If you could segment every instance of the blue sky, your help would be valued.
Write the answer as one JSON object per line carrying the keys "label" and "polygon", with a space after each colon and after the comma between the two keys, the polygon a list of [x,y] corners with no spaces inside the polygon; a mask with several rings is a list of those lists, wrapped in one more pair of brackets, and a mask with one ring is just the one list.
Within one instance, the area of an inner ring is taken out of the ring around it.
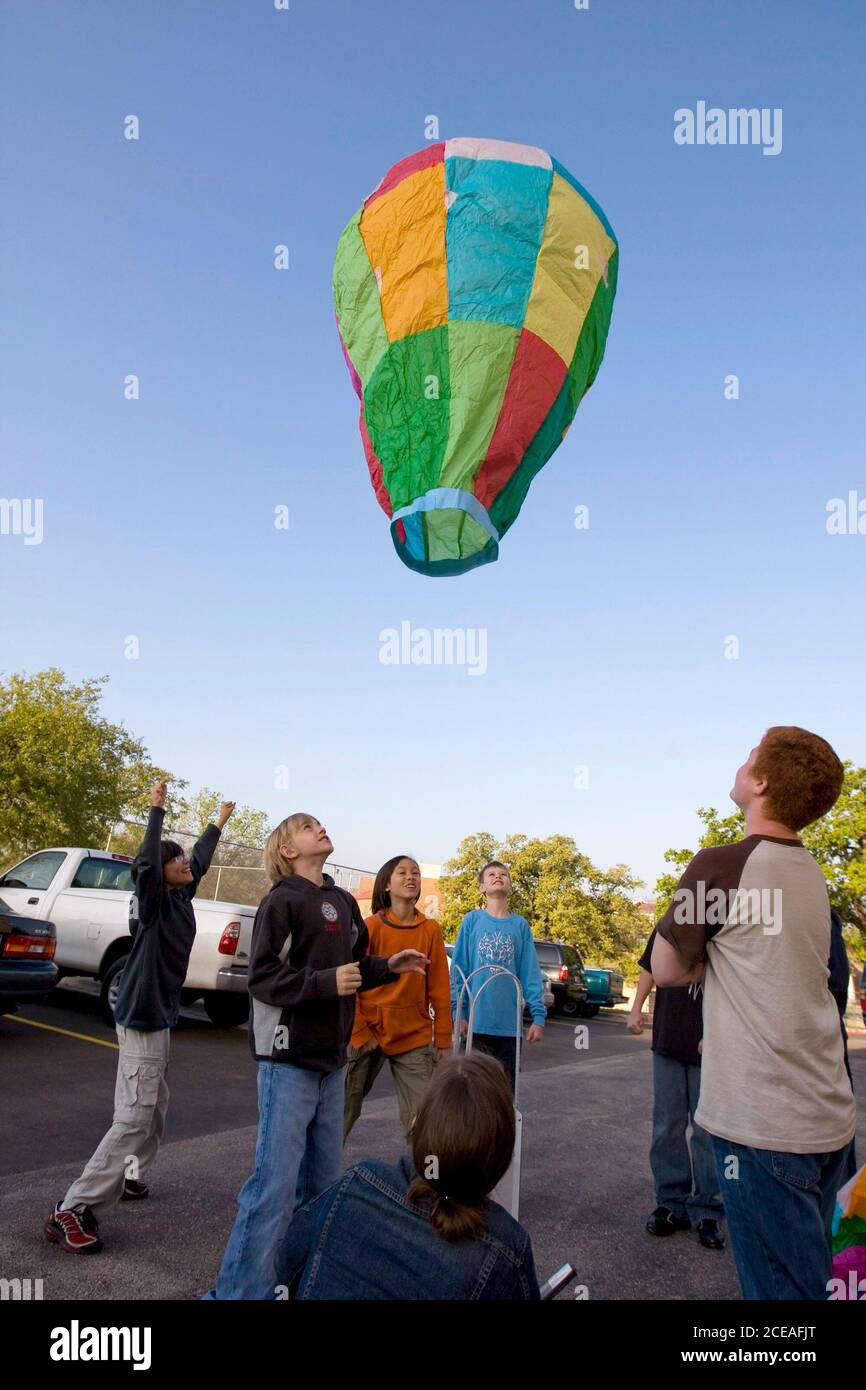
{"label": "blue sky", "polygon": [[[569,0],[295,1],[282,13],[266,0],[113,5],[11,2],[3,6],[2,178],[9,195],[1,250],[8,325],[3,344],[3,496],[44,498],[43,544],[1,535],[2,669],[110,676],[104,712],[126,723],[165,767],[279,816],[303,807],[325,820],[341,862],[373,868],[397,851],[439,863],[472,831],[570,834],[601,865],[626,862],[651,884],[668,846],[695,844],[698,805],[725,807],[734,770],[770,723],[799,723],[825,734],[844,758],[865,762],[863,617],[866,535],[827,535],[827,500],[866,488],[862,418],[864,46],[860,3],[596,0],[580,13]],[[340,230],[392,163],[422,146],[429,114],[438,116],[441,136],[477,135],[541,145],[567,166],[603,206],[621,241],[620,280],[605,362],[563,445],[535,482],[496,563],[455,579],[427,579],[400,564],[367,478],[353,394],[335,333],[330,282]],[[783,150],[676,145],[673,111],[697,104],[783,108]],[[406,620],[416,627],[485,628],[489,670],[381,665],[379,633]],[[290,246],[290,270],[273,269],[275,244]],[[141,400],[124,400],[126,374],[139,374]],[[726,374],[740,376],[740,400],[724,399]],[[140,140],[122,138],[126,115],[139,116]],[[589,530],[574,530],[576,505],[590,507]],[[740,659],[724,659],[726,636],[739,637]],[[140,659],[124,659],[127,635],[139,637]],[[272,523],[279,504],[291,509],[287,532]],[[286,765],[289,791],[274,787],[274,767]],[[574,787],[576,765],[588,767],[588,788]]]}

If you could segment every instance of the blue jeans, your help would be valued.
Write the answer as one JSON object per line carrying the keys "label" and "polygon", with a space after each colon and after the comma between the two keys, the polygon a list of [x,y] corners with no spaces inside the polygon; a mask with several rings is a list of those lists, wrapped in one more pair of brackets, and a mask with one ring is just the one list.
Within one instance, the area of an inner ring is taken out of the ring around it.
{"label": "blue jeans", "polygon": [[753,1148],[713,1136],[713,1147],[743,1299],[827,1301],[831,1269],[831,1231],[836,1193],[845,1180],[849,1146],[830,1153],[790,1153]]}
{"label": "blue jeans", "polygon": [[[657,1204],[666,1206],[677,1215],[688,1215],[694,1224],[705,1219],[719,1220],[724,1216],[710,1135],[693,1121],[699,1099],[701,1072],[700,1065],[691,1066],[653,1051],[654,1106],[650,1162],[655,1185]],[[686,1129],[692,1121],[691,1150],[686,1140]]]}
{"label": "blue jeans", "polygon": [[284,1063],[260,1062],[258,1066],[259,1123],[254,1171],[238,1194],[238,1209],[214,1290],[204,1297],[225,1300],[273,1300],[275,1296],[275,1257],[296,1209],[313,1199],[341,1177],[342,1163],[345,1067],[329,1074],[307,1070]]}

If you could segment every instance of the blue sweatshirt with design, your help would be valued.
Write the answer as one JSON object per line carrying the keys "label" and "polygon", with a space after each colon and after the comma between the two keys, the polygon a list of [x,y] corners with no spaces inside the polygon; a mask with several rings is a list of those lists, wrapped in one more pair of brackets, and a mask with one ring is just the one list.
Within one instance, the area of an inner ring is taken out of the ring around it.
{"label": "blue sweatshirt with design", "polygon": [[[518,977],[534,1023],[544,1026],[546,1019],[541,972],[529,922],[514,912],[505,918],[494,917],[483,908],[467,913],[461,924],[452,959],[451,982],[452,1014],[457,1021],[458,1004],[461,1018],[469,1020],[469,993],[475,998],[481,987],[499,971],[506,970]],[[480,995],[474,1013],[473,1032],[514,1038],[517,1021],[515,988],[513,982],[504,977],[489,983]],[[467,978],[468,988],[459,1003],[463,983]]]}

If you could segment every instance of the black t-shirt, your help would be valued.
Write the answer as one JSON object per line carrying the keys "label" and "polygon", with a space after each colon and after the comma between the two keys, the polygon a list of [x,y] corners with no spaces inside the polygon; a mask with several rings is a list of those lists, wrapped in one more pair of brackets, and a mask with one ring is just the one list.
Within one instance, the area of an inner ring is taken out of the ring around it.
{"label": "black t-shirt", "polygon": [[[652,1037],[652,1050],[688,1065],[700,1065],[702,1059],[697,1047],[703,1036],[702,1006],[702,994],[699,990],[696,999],[691,986],[672,986],[662,988],[656,987]],[[638,965],[651,972],[651,955],[656,933],[654,929]]]}

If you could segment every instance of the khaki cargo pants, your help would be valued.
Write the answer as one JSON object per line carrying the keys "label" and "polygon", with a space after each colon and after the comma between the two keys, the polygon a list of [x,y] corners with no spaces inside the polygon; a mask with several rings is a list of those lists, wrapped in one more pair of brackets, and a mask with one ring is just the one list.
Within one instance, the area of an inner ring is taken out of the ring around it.
{"label": "khaki cargo pants", "polygon": [[359,1050],[350,1044],[348,1050],[348,1064],[346,1074],[344,1131],[344,1141],[360,1114],[363,1102],[373,1085],[386,1060],[389,1062],[396,1089],[400,1118],[404,1133],[408,1137],[409,1129],[434,1068],[434,1051],[431,1044],[388,1057],[378,1046],[367,1050]]}
{"label": "khaki cargo pants", "polygon": [[169,1094],[166,1078],[169,1058],[170,1029],[142,1031],[118,1025],[116,1030],[120,1049],[119,1053],[112,1124],[80,1176],[67,1191],[62,1204],[68,1208],[83,1202],[91,1208],[97,1221],[110,1212],[121,1199],[125,1179],[137,1180],[156,1155],[163,1135]]}

